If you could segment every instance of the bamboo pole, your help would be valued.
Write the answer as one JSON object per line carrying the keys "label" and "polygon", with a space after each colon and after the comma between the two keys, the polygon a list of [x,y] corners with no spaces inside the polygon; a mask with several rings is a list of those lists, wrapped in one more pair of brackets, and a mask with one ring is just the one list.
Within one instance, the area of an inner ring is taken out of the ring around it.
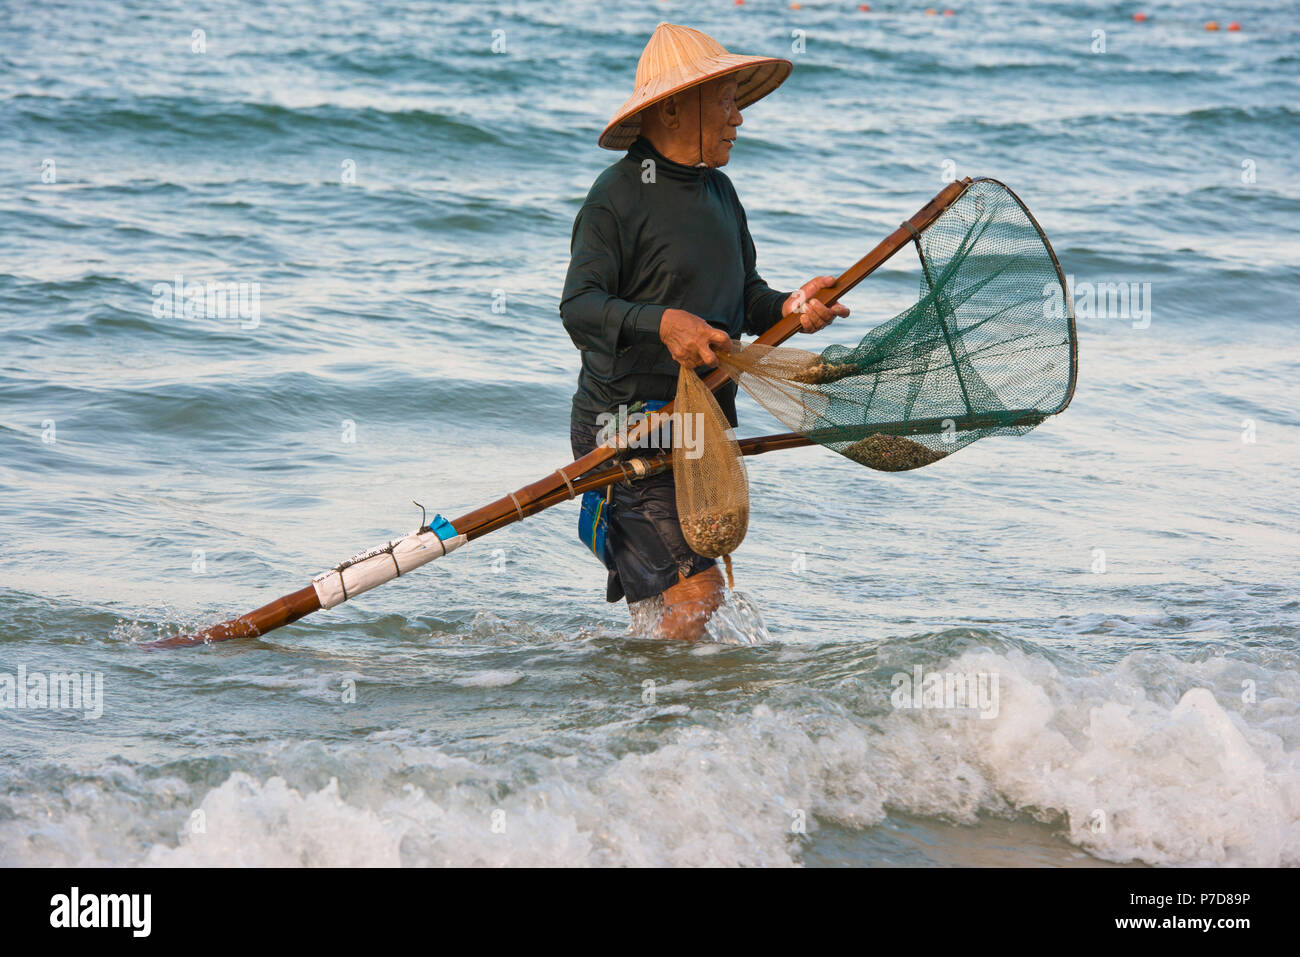
{"label": "bamboo pole", "polygon": [[[249,620],[263,612],[270,616],[285,616],[285,625],[319,609],[315,588],[309,587],[283,597],[252,613],[212,627],[195,635],[180,635],[149,643],[147,647],[185,647],[242,637],[255,637],[266,632],[251,631],[257,624]],[[738,440],[743,455],[750,456],[778,450],[815,445],[813,440],[799,433],[783,433]],[[605,466],[573,481],[574,496],[629,480],[630,469],[616,464]],[[562,487],[524,507],[524,516],[528,517],[571,498],[566,488]],[[672,457],[669,451],[642,458],[648,475],[672,468]],[[487,522],[475,529],[475,538],[505,526],[521,520],[513,508],[509,515]]]}
{"label": "bamboo pole", "polygon": [[[590,471],[603,465],[650,427],[643,421],[631,434],[612,445],[602,445],[560,470],[454,520],[453,527],[470,541],[570,497],[568,486]],[[150,643],[148,647],[185,647],[236,638],[255,637],[296,621],[321,608],[314,586],[310,584],[241,616],[210,627],[192,635],[180,635]],[[816,298],[830,306],[893,256],[961,196],[972,181],[968,178],[950,183],[903,224],[837,278],[833,285],[816,293]],[[801,329],[799,314],[789,312],[755,341],[776,346]],[[726,372],[718,368],[704,381],[714,392],[729,378]],[[671,403],[660,410],[660,416],[671,413]]]}

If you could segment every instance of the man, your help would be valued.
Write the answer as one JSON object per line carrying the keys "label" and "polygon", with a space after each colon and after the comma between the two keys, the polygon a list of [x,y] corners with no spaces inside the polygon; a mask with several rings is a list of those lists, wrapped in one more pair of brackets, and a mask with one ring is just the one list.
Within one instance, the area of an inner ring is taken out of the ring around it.
{"label": "man", "polygon": [[[759,335],[789,312],[801,311],[802,332],[814,332],[849,312],[844,306],[827,307],[812,295],[833,283],[833,276],[817,277],[792,295],[772,290],[756,271],[756,258],[744,211],[729,179],[718,170],[729,161],[745,108],[779,86],[793,69],[785,59],[733,55],[700,31],[664,23],[655,30],[638,63],[635,90],[598,139],[602,148],[627,149],[626,156],[599,175],[574,223],[570,262],[560,309],[565,328],[581,353],[582,366],[572,408],[571,441],[575,457],[586,454],[598,444],[599,422],[639,402],[663,402],[674,397],[679,364],[700,370],[716,363],[715,352],[742,334]],[[658,628],[664,637],[695,641],[722,600],[723,579],[714,559],[697,554],[685,543],[678,520],[672,474],[664,474],[614,488],[606,504],[607,600],[662,605]],[[716,395],[732,426],[736,425],[734,382]]]}

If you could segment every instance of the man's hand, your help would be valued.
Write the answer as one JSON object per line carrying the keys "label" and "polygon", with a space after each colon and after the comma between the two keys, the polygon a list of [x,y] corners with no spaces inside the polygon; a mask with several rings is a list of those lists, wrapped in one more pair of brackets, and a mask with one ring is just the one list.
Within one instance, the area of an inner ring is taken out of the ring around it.
{"label": "man's hand", "polygon": [[809,281],[788,297],[783,307],[783,313],[800,312],[801,331],[805,333],[813,333],[829,325],[835,317],[844,317],[850,314],[848,307],[838,303],[830,307],[814,297],[817,291],[834,286],[835,276],[819,276]]}
{"label": "man's hand", "polygon": [[696,315],[680,309],[666,309],[662,315],[659,331],[660,339],[667,347],[673,359],[688,368],[716,365],[717,359],[713,349],[720,348],[723,352],[730,349],[730,338],[727,333],[712,326]]}

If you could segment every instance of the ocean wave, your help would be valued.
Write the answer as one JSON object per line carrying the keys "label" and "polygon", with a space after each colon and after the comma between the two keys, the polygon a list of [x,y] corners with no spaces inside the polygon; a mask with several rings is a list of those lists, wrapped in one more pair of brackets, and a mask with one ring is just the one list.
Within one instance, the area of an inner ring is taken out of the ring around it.
{"label": "ocean wave", "polygon": [[214,101],[210,98],[183,95],[96,99],[85,97],[36,96],[25,94],[9,98],[0,109],[0,130],[20,122],[30,129],[72,133],[93,126],[106,136],[128,138],[142,134],[163,136],[171,144],[243,143],[268,146],[274,141],[266,136],[333,139],[346,134],[414,137],[468,147],[504,144],[503,132],[496,126],[424,108],[380,108],[363,104],[336,105],[327,102],[295,106],[246,101]]}
{"label": "ocean wave", "polygon": [[[698,702],[686,724],[675,694],[702,701],[692,682],[665,685],[662,699],[635,719],[481,751],[431,744],[428,733],[395,729],[373,733],[364,745],[299,743],[154,768],[117,760],[86,775],[47,769],[31,776],[62,797],[50,806],[42,791],[9,783],[0,820],[0,855],[7,863],[312,866],[407,865],[722,865],[797,866],[823,825],[863,831],[898,813],[977,826],[982,819],[1030,817],[1053,828],[1067,842],[1103,860],[1152,864],[1290,866],[1300,863],[1300,713],[1296,673],[1218,657],[1190,663],[1158,651],[1129,655],[1110,672],[1057,666],[1039,654],[973,649],[933,663],[948,672],[999,676],[997,714],[989,719],[942,709],[891,709],[888,683],[843,675],[817,692],[800,682],[782,684],[762,702],[702,714]],[[499,689],[529,687],[521,672],[486,671],[461,682]],[[320,693],[317,679],[254,681],[259,687]],[[1242,704],[1242,687],[1258,685],[1258,699]],[[653,746],[626,749],[652,729]],[[33,827],[37,807],[49,818]],[[808,836],[790,825],[805,820]]]}

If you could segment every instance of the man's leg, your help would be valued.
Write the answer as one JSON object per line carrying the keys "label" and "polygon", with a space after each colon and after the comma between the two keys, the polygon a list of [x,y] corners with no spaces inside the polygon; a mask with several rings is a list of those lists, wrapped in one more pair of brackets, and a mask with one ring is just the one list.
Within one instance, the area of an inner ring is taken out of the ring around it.
{"label": "man's leg", "polygon": [[[692,642],[703,637],[708,618],[723,602],[723,577],[714,560],[695,553],[684,540],[677,515],[675,487],[671,473],[662,473],[632,483],[615,485],[606,507],[608,547],[613,558],[605,597],[612,602],[624,597],[633,613],[634,624],[661,610],[656,630],[661,637]],[[575,422],[571,427],[571,440],[575,459],[594,449],[596,428]]]}
{"label": "man's leg", "polygon": [[723,578],[719,568],[714,566],[684,578],[679,577],[679,582],[663,592],[664,609],[660,622],[660,632],[663,637],[671,640],[696,641],[703,637],[708,619],[723,602]]}

